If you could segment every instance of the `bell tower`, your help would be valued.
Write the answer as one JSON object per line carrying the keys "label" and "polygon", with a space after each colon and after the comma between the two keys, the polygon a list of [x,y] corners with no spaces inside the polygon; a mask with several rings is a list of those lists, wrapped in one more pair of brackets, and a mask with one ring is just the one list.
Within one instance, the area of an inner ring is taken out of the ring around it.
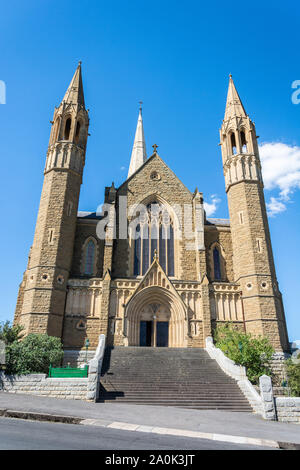
{"label": "bell tower", "polygon": [[89,123],[88,113],[85,107],[81,69],[81,63],[79,63],[71,82],[60,105],[55,108],[44,173],[44,179],[33,244],[30,253],[29,261],[22,285],[22,295],[18,294],[23,304],[18,306],[17,322],[25,326],[25,334],[32,333],[45,333],[49,335],[61,337],[65,304],[67,282],[71,266],[77,217],[78,204],[84,166]]}
{"label": "bell tower", "polygon": [[225,115],[220,132],[223,166],[229,209],[233,251],[233,262],[235,281],[241,285],[246,331],[253,334],[268,337],[276,350],[288,350],[289,346],[282,299],[278,286],[272,250],[268,221],[264,196],[262,174],[255,125],[246,113],[231,76],[230,75]]}

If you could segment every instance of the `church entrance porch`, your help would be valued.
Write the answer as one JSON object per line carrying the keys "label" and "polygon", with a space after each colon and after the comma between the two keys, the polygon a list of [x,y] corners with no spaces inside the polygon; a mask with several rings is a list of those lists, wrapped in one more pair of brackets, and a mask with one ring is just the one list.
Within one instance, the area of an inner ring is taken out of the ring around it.
{"label": "church entrance porch", "polygon": [[159,347],[167,347],[169,340],[169,321],[158,321],[155,319],[151,321],[140,321],[140,346]]}
{"label": "church entrance porch", "polygon": [[180,299],[168,290],[158,287],[148,287],[137,293],[131,300],[127,306],[125,317],[125,328],[124,332],[126,339],[126,345],[131,346],[166,347],[187,347],[187,319],[184,305]]}

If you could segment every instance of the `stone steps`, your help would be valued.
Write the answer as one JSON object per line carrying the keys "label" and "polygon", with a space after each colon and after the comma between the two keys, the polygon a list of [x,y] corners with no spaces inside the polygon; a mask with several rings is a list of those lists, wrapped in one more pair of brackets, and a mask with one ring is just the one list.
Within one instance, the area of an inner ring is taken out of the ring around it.
{"label": "stone steps", "polygon": [[110,403],[126,403],[165,406],[174,406],[195,409],[221,409],[225,410],[251,412],[252,408],[238,386],[235,380],[225,374],[214,360],[210,358],[205,350],[201,349],[175,348],[150,348],[128,347],[106,348],[102,371],[100,396],[98,401]]}

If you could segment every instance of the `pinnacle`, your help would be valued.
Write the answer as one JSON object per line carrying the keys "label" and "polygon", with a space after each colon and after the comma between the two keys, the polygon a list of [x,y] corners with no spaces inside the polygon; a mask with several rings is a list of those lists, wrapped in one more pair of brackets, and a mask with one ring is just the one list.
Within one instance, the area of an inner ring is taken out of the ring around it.
{"label": "pinnacle", "polygon": [[227,98],[224,121],[228,120],[235,116],[245,117],[247,116],[243,105],[237,91],[232,78],[232,76],[230,73],[229,78],[229,84]]}
{"label": "pinnacle", "polygon": [[85,106],[83,87],[82,78],[81,65],[81,61],[79,61],[78,65],[75,72],[70,84],[67,90],[63,99],[65,103],[82,105],[84,108]]}

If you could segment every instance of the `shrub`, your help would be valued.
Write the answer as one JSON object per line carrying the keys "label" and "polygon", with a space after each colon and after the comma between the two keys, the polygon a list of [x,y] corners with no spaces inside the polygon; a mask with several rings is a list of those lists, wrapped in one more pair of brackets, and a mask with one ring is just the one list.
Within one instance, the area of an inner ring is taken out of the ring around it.
{"label": "shrub", "polygon": [[61,341],[59,338],[50,336],[43,334],[30,334],[21,341],[15,341],[6,347],[6,369],[8,374],[48,373],[50,364],[56,366],[60,364],[63,357],[63,351]]}
{"label": "shrub", "polygon": [[[288,381],[288,385],[291,391],[291,395],[296,397],[300,397],[300,362],[293,362],[291,358],[286,361],[286,369]],[[299,360],[300,358],[300,354],[299,352],[298,359]]]}
{"label": "shrub", "polygon": [[23,331],[24,327],[20,325],[13,326],[9,321],[5,321],[7,322],[1,322],[0,325],[0,340],[4,341],[5,344],[8,345],[12,344],[15,341],[17,341],[21,339],[23,335],[22,331]]}
{"label": "shrub", "polygon": [[272,374],[270,366],[270,361],[274,352],[274,350],[267,338],[261,337],[253,337],[252,335],[236,330],[232,324],[228,323],[224,325],[218,325],[214,332],[215,346],[222,350],[224,354],[236,363],[245,367],[246,368],[247,376],[252,383],[257,384],[260,376],[265,374],[271,376]]}

